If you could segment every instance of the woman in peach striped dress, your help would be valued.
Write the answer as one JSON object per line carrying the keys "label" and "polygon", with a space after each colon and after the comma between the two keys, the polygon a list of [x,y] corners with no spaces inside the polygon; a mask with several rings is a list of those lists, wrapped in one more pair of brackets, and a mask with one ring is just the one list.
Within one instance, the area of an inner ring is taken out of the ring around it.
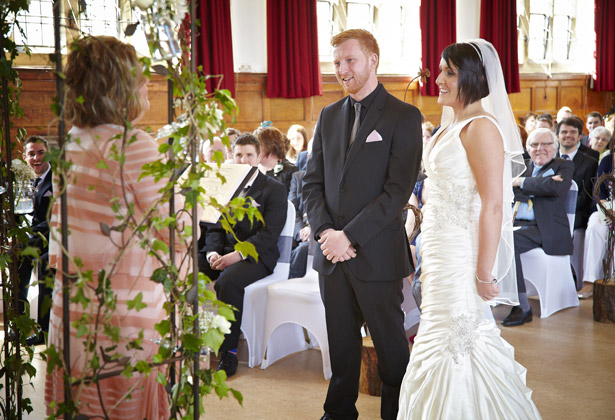
{"label": "woman in peach striped dress", "polygon": [[[103,232],[102,225],[119,226],[118,214],[126,215],[133,206],[135,220],[139,221],[150,211],[161,216],[168,215],[168,207],[159,204],[164,179],[156,183],[152,177],[139,178],[142,166],[160,157],[155,141],[144,131],[132,129],[125,136],[125,163],[122,167],[113,153],[121,153],[124,134],[123,121],[139,119],[148,108],[147,85],[133,47],[111,37],[87,37],[77,41],[68,58],[66,70],[66,94],[65,117],[73,126],[69,133],[71,140],[66,147],[66,160],[72,162],[67,184],[68,227],[69,231],[68,254],[72,262],[81,259],[83,266],[80,271],[92,270],[92,276],[96,284],[99,271],[103,269],[110,275],[111,288],[117,297],[116,307],[109,315],[111,324],[119,329],[119,341],[115,342],[101,331],[94,331],[97,319],[98,301],[93,292],[97,284],[89,285],[91,303],[85,308],[79,303],[70,303],[71,377],[80,379],[91,374],[90,361],[93,355],[84,351],[84,337],[78,334],[72,323],[85,316],[89,317],[89,334],[97,337],[96,355],[103,364],[101,350],[117,345],[116,351],[129,358],[131,365],[141,360],[150,362],[159,349],[154,342],[159,337],[153,326],[167,316],[163,307],[165,296],[162,285],[148,279],[160,263],[138,244],[138,240],[158,238],[168,243],[167,228],[160,232],[146,230],[140,238],[131,230]],[[130,379],[120,375],[100,380],[98,384],[82,384],[71,387],[72,397],[80,414],[105,415],[112,419],[149,420],[169,418],[168,396],[163,386],[156,382],[157,369],[153,367],[149,376],[134,373]],[[60,200],[54,204],[52,219],[51,262],[58,268],[53,297],[48,344],[61,353],[63,344],[60,233]],[[63,369],[57,368],[46,378],[45,399],[49,414],[53,413],[51,402],[64,402]],[[147,307],[140,310],[128,308],[127,302],[135,298],[140,292]],[[127,349],[128,342],[138,338],[141,331],[143,335],[141,349]],[[67,273],[76,273],[75,267],[69,262]],[[190,221],[187,217],[178,221],[179,226]],[[178,209],[183,205],[176,199]],[[119,369],[116,363],[110,370]]]}

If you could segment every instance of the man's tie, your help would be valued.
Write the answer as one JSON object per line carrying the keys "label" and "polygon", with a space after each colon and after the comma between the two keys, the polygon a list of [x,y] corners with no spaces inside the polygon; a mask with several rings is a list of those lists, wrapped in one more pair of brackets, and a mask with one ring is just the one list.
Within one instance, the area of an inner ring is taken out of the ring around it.
{"label": "man's tie", "polygon": [[251,186],[245,186],[241,191],[239,195],[241,197],[246,197],[247,195],[247,193]]}
{"label": "man's tie", "polygon": [[567,154],[562,154],[561,157],[565,160],[570,160],[570,156]]}
{"label": "man's tie", "polygon": [[355,113],[355,117],[351,131],[350,135],[349,146],[350,147],[354,141],[360,125],[360,119],[361,105],[359,102],[355,102],[354,105]]}
{"label": "man's tie", "polygon": [[38,177],[34,180],[33,187],[34,188],[36,189],[40,183],[42,178]]}

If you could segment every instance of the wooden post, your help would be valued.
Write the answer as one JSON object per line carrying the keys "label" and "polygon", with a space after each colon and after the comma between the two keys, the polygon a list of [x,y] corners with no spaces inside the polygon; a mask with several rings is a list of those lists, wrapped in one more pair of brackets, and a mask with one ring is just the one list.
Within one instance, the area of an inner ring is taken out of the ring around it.
{"label": "wooden post", "polygon": [[378,360],[372,339],[368,336],[363,338],[363,345],[361,367],[359,386],[359,391],[372,396],[381,396],[382,388],[382,383],[378,373]]}
{"label": "wooden post", "polygon": [[607,283],[603,280],[598,280],[594,283],[593,300],[593,312],[594,320],[598,322],[609,323],[615,323],[615,282],[611,281]]}

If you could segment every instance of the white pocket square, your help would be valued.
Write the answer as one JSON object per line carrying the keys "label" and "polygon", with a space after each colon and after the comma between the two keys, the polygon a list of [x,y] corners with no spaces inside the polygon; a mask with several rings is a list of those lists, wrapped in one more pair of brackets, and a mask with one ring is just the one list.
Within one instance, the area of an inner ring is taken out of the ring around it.
{"label": "white pocket square", "polygon": [[48,191],[44,193],[43,196],[44,197],[49,197],[53,196],[52,191]]}
{"label": "white pocket square", "polygon": [[375,130],[373,130],[368,136],[365,143],[382,141],[382,138],[380,134]]}

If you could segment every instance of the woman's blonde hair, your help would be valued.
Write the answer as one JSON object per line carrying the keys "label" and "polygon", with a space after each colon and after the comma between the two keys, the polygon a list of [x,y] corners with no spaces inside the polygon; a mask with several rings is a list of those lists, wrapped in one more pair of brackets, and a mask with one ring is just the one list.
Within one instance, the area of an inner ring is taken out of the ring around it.
{"label": "woman's blonde hair", "polygon": [[111,123],[123,125],[127,121],[132,121],[141,115],[146,109],[146,104],[137,91],[147,80],[142,71],[142,66],[137,57],[134,47],[109,36],[87,36],[72,43],[65,71],[65,94],[64,117],[71,124],[81,127],[91,127],[102,124]]}
{"label": "woman's blonde hair", "polygon": [[[302,151],[306,151],[309,140],[306,129],[301,125],[295,124],[291,125],[287,132],[287,138],[290,138],[291,134],[296,132],[300,134],[303,138],[303,142]],[[294,159],[296,158],[298,154],[292,145],[287,153],[287,157]]]}

